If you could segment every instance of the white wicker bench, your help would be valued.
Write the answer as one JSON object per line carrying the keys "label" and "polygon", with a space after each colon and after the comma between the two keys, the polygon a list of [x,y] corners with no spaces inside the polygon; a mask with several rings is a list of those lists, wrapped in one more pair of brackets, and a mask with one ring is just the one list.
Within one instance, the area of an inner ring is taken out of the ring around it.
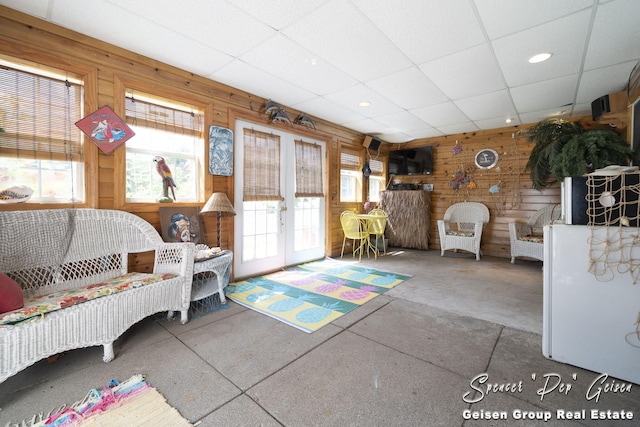
{"label": "white wicker bench", "polygon": [[[89,285],[93,298],[85,300],[74,295],[72,305],[61,304],[61,308],[17,322],[5,322],[10,315],[4,312],[5,323],[0,325],[0,382],[42,359],[70,349],[100,345],[104,346],[104,362],[114,359],[113,342],[130,327],[144,318],[159,312],[167,311],[171,317],[174,311],[181,311],[181,323],[186,323],[190,299],[195,246],[191,243],[165,243],[154,228],[140,217],[123,211],[88,209],[43,210],[0,212],[0,271],[18,283],[22,289],[26,305],[31,299],[43,300],[42,296],[54,293],[83,293]],[[154,251],[155,258],[152,273],[139,272],[145,278],[123,291],[117,279],[129,272],[129,254]],[[94,284],[112,284],[104,289]]]}

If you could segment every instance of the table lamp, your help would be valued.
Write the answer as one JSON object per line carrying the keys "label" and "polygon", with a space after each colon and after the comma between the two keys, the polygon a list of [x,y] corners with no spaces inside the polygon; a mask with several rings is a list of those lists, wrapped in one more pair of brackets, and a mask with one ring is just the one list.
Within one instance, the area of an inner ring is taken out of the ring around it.
{"label": "table lamp", "polygon": [[236,214],[233,207],[226,194],[218,192],[212,194],[200,213],[203,216],[217,216],[217,246],[221,247],[221,216],[235,216]]}

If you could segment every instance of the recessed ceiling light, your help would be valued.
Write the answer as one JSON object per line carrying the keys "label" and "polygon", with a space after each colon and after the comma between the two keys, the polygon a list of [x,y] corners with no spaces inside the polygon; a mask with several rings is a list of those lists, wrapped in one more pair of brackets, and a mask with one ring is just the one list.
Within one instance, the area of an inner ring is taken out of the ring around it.
{"label": "recessed ceiling light", "polygon": [[539,63],[547,60],[553,55],[550,53],[540,53],[529,58],[528,62],[533,64],[535,63]]}
{"label": "recessed ceiling light", "polygon": [[511,118],[507,118],[506,121],[506,123],[511,123],[512,121],[512,119]]}
{"label": "recessed ceiling light", "polygon": [[362,101],[358,103],[358,106],[363,107],[368,107],[372,104],[368,101]]}

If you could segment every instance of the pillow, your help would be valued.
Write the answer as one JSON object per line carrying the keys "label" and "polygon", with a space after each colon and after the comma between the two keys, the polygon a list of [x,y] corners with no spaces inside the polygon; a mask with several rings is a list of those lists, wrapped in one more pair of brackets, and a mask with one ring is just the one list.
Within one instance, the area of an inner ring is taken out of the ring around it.
{"label": "pillow", "polygon": [[24,307],[24,299],[22,289],[14,280],[2,273],[0,273],[0,313],[4,313]]}

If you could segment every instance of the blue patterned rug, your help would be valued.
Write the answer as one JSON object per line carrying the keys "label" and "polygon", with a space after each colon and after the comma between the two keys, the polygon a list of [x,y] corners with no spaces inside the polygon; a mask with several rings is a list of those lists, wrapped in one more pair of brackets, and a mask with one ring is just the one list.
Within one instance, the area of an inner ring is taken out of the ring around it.
{"label": "blue patterned rug", "polygon": [[237,303],[310,333],[329,323],[410,278],[411,276],[365,268],[352,263],[328,259],[304,264],[278,272],[230,284],[227,289],[227,297]]}

